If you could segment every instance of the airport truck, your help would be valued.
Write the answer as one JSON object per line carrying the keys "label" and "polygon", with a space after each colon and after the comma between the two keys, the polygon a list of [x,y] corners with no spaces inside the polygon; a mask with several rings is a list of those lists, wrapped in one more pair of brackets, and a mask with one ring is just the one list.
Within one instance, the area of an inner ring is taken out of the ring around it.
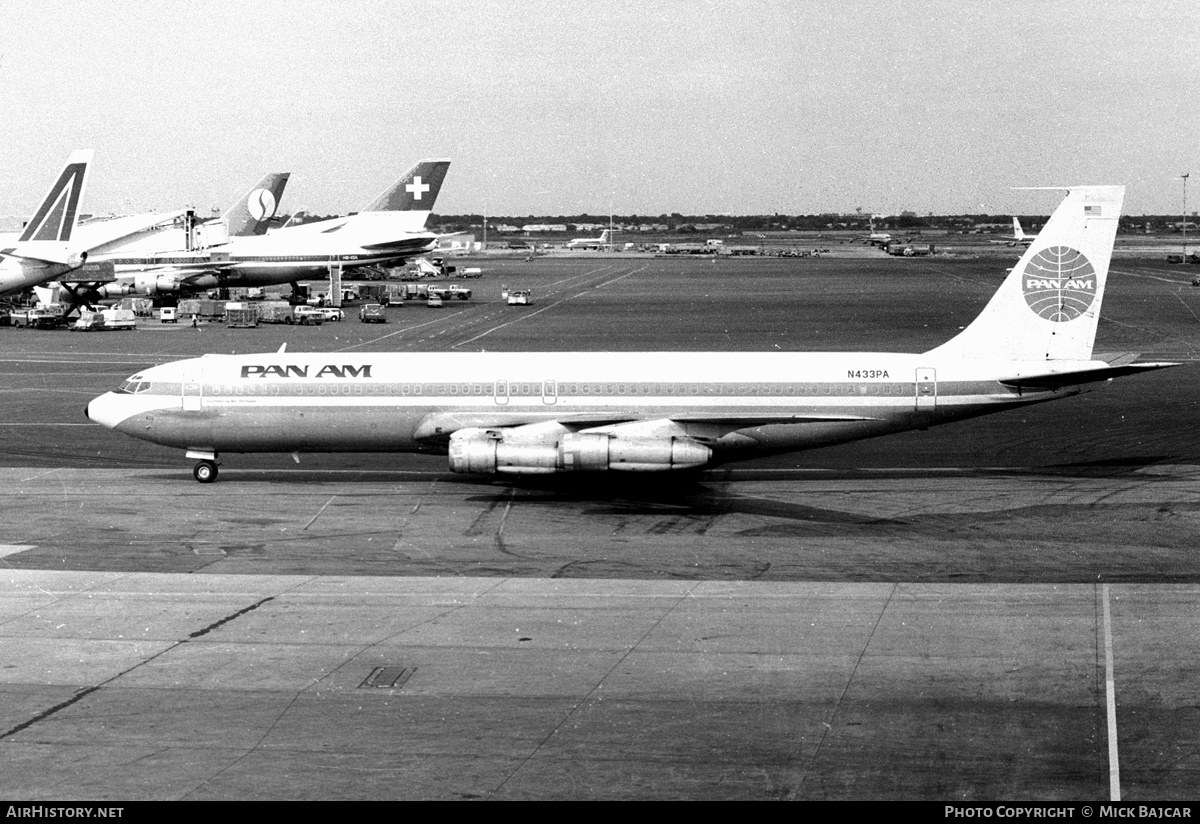
{"label": "airport truck", "polygon": [[197,317],[203,319],[218,319],[224,317],[226,301],[208,298],[193,298],[177,301],[177,316],[185,318]]}
{"label": "airport truck", "polygon": [[103,319],[103,326],[105,330],[128,331],[136,329],[136,315],[133,309],[115,307],[103,310],[99,313]]}
{"label": "airport truck", "polygon": [[388,320],[386,311],[383,305],[375,303],[361,305],[359,312],[359,316],[360,322],[367,323],[386,323]]}
{"label": "airport truck", "polygon": [[418,283],[404,283],[397,286],[406,299],[428,299],[435,296],[444,300],[448,299],[469,300],[472,295],[472,289],[454,284],[449,285]]}
{"label": "airport truck", "polygon": [[136,315],[132,309],[109,308],[98,311],[81,311],[78,318],[70,328],[74,331],[130,331],[136,329]]}
{"label": "airport truck", "polygon": [[80,311],[79,316],[71,327],[71,331],[101,331],[104,327],[104,320],[102,316],[99,312],[85,311]]}
{"label": "airport truck", "polygon": [[377,303],[383,306],[396,305],[402,305],[406,294],[405,284],[373,283],[375,284],[363,284],[358,287],[359,299],[371,303]]}
{"label": "airport truck", "polygon": [[259,321],[259,315],[258,308],[254,306],[248,307],[227,307],[225,318],[227,326],[231,328],[252,328],[257,326]]}
{"label": "airport truck", "polygon": [[55,328],[63,323],[64,315],[62,307],[56,303],[16,310],[10,313],[9,319],[10,325],[15,327],[32,328]]}
{"label": "airport truck", "polygon": [[296,323],[295,312],[296,307],[285,301],[266,301],[257,305],[259,321],[263,323],[277,323],[292,324]]}

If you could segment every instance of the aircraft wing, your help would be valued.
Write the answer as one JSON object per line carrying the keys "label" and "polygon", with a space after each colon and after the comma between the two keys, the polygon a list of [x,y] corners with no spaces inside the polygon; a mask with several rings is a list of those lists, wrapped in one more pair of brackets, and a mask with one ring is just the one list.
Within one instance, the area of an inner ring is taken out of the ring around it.
{"label": "aircraft wing", "polygon": [[182,218],[187,210],[179,210],[172,212],[135,215],[117,218],[92,220],[77,226],[75,234],[75,245],[82,249],[90,251],[115,243],[164,225],[169,225]]}
{"label": "aircraft wing", "polygon": [[1110,380],[1114,378],[1137,373],[1157,370],[1182,365],[1174,362],[1151,362],[1139,363],[1125,362],[1137,356],[1123,356],[1112,363],[1104,363],[1093,368],[1072,371],[1021,376],[1000,379],[1000,383],[1008,387],[1016,389],[1052,390],[1060,388]]}
{"label": "aircraft wing", "polygon": [[0,257],[12,257],[45,263],[65,265],[77,265],[80,259],[78,254],[62,244],[43,242],[28,242],[20,243],[13,247],[0,249]]}
{"label": "aircraft wing", "polygon": [[399,254],[416,254],[427,250],[431,244],[436,242],[438,236],[430,234],[424,234],[382,242],[363,244],[362,248],[372,251],[395,252]]}
{"label": "aircraft wing", "polygon": [[595,415],[586,413],[566,414],[516,412],[510,413],[498,411],[481,414],[473,413],[435,413],[426,417],[413,435],[417,441],[432,443],[445,442],[456,431],[469,428],[518,430],[522,427],[542,427],[557,425],[558,431],[577,432],[606,432],[613,435],[644,436],[648,431],[673,433],[706,439],[715,439],[735,430],[766,425],[835,422],[872,421],[876,418],[849,415],[743,414],[718,415],[685,413],[667,418],[650,419],[634,416]]}

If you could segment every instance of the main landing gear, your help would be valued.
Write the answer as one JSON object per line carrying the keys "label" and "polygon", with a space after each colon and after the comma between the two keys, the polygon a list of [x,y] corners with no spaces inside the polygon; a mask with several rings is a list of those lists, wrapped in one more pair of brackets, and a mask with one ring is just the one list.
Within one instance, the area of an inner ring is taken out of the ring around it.
{"label": "main landing gear", "polygon": [[193,467],[193,475],[196,481],[203,483],[212,483],[218,478],[218,471],[217,453],[213,451],[201,450],[188,450],[185,457],[199,459],[198,463]]}

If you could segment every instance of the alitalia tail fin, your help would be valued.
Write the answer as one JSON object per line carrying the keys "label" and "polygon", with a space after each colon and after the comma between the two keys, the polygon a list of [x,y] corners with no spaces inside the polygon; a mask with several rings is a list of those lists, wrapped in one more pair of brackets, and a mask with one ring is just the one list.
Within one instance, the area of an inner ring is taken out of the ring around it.
{"label": "alitalia tail fin", "polygon": [[87,169],[93,157],[93,150],[87,149],[73,152],[49,192],[24,228],[18,242],[13,249],[4,251],[8,255],[53,263],[71,263],[70,241],[78,220],[80,202],[84,189]]}
{"label": "alitalia tail fin", "polygon": [[1090,360],[1124,193],[1124,186],[1080,186],[1072,188],[979,316],[956,337],[927,353],[959,358],[1025,361]]}

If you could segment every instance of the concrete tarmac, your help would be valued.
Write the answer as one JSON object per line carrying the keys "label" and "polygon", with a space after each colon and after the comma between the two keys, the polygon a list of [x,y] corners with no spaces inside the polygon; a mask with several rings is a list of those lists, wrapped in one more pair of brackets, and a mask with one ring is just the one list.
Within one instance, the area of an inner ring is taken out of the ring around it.
{"label": "concrete tarmac", "polygon": [[[218,484],[196,485],[181,454],[117,437],[81,419],[82,404],[143,366],[203,352],[387,348],[414,352],[479,349],[793,349],[922,351],[944,340],[978,311],[1002,276],[994,260],[614,262],[597,260],[508,262],[479,283],[471,304],[397,309],[384,329],[347,322],[310,330],[144,327],[127,336],[0,329],[9,356],[1,400],[0,481],[6,491],[0,549],[0,797],[25,799],[558,798],[1108,800],[1115,780],[1124,801],[1190,800],[1197,784],[1197,524],[1200,460],[1191,430],[1196,397],[1188,367],[1125,379],[1078,398],[938,429],[724,468],[677,481],[506,484],[452,477],[439,457],[395,456],[227,456]],[[1200,304],[1176,269],[1122,260],[1110,280],[1097,351],[1134,349],[1153,359],[1193,359]],[[489,293],[499,281],[535,291],[536,304],[518,317]]]}

